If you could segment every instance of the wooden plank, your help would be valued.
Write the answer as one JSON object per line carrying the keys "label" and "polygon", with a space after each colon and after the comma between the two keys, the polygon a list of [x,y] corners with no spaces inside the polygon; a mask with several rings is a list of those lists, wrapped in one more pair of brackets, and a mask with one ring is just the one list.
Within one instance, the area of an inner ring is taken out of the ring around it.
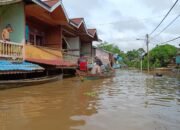
{"label": "wooden plank", "polygon": [[25,59],[33,58],[34,59],[41,59],[50,60],[54,60],[58,59],[58,60],[62,59],[63,55],[62,57],[62,54],[60,50],[54,50],[42,47],[42,49],[39,45],[38,47],[31,45],[25,45]]}

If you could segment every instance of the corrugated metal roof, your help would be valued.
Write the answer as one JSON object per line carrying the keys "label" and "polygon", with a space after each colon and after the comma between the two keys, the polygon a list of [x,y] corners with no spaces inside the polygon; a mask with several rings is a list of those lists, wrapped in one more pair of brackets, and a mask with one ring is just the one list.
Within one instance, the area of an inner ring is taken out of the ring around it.
{"label": "corrugated metal roof", "polygon": [[44,68],[43,68],[38,65],[27,62],[18,63],[14,63],[10,61],[4,60],[0,60],[0,71],[29,71],[40,70],[44,70]]}

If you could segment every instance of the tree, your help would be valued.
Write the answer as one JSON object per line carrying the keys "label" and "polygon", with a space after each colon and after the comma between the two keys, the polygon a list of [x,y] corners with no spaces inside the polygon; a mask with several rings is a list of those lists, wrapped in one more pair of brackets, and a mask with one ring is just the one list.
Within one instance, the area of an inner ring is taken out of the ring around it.
{"label": "tree", "polygon": [[99,43],[98,47],[110,52],[112,52],[114,54],[118,54],[119,55],[123,58],[125,58],[125,56],[124,52],[120,50],[118,46],[107,42],[105,42],[100,44]]}
{"label": "tree", "polygon": [[[147,68],[147,55],[145,55],[145,50],[142,48],[132,50],[125,53],[119,49],[119,47],[113,44],[112,44],[105,42],[100,44],[97,46],[103,49],[113,53],[116,54],[120,55],[123,58],[123,62],[129,66],[130,67],[134,67],[139,68],[140,66],[140,60],[143,55],[143,68]],[[167,44],[165,45],[158,45],[150,51],[150,68],[157,67],[167,67],[167,66],[173,58],[174,57],[176,56],[177,52],[177,48],[174,46]]]}
{"label": "tree", "polygon": [[168,63],[169,64],[173,57],[175,57],[177,52],[177,48],[174,46],[167,44],[166,45],[162,45],[158,46],[158,45],[150,51],[150,60],[151,64],[156,65],[158,64],[158,66],[163,67],[167,67]]}

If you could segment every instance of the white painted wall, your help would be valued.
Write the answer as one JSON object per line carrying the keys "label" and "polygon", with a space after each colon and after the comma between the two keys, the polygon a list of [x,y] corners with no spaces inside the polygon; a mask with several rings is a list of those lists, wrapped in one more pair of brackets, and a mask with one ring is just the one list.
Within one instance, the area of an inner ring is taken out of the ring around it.
{"label": "white painted wall", "polygon": [[79,51],[72,51],[71,54],[75,55],[80,56],[80,41],[79,37],[74,37],[76,38],[66,38],[66,40],[70,46],[70,49],[79,49]]}
{"label": "white painted wall", "polygon": [[102,60],[103,64],[109,64],[110,63],[109,58],[109,53],[106,52],[100,49],[96,48],[96,56]]}

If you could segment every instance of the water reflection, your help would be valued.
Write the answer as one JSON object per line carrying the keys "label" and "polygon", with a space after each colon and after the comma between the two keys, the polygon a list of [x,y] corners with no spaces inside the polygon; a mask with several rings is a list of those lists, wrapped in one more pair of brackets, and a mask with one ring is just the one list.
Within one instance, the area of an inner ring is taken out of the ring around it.
{"label": "water reflection", "polygon": [[[96,107],[96,103],[95,101],[97,97],[90,97],[83,94],[92,90],[93,83],[87,81],[88,87],[85,82],[83,85],[80,81],[72,82],[72,79],[67,79],[69,80],[49,84],[45,85],[26,88],[15,89],[3,91],[0,92],[0,125],[0,129],[5,130],[15,129],[19,130],[29,129],[41,129],[46,130],[53,129],[61,129],[66,130],[70,129],[70,126],[84,125],[86,121],[82,120],[74,120],[70,118],[74,115],[83,115],[90,116],[93,114],[97,113]],[[98,82],[95,84],[98,85]]]}
{"label": "water reflection", "polygon": [[78,78],[72,78],[44,85],[0,91],[0,130],[50,130],[75,130],[79,129],[86,130],[117,130],[121,129],[126,130],[150,130],[154,129],[159,130],[164,130],[168,129],[173,130],[179,130],[180,126],[180,83],[179,79],[175,77],[165,76],[161,78],[154,77],[151,75],[143,74],[137,71],[131,71],[117,71],[116,77],[103,80],[81,82]]}

